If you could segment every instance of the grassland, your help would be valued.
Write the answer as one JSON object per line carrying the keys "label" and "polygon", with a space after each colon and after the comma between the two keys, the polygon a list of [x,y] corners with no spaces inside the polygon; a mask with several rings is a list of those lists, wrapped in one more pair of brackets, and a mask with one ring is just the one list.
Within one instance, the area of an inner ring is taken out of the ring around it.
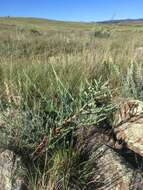
{"label": "grassland", "polygon": [[[133,97],[143,100],[143,23],[127,23],[109,24],[68,22],[29,18],[0,18],[0,106],[1,112],[6,121],[8,126],[2,133],[1,144],[5,145],[23,158],[24,167],[28,170],[26,174],[30,180],[31,188],[39,190],[38,185],[54,190],[58,180],[63,189],[67,190],[70,182],[77,177],[77,185],[82,186],[86,181],[77,167],[79,159],[77,150],[73,146],[72,136],[76,127],[81,123],[86,124],[92,123],[94,119],[95,124],[100,118],[100,110],[96,115],[96,119],[90,117],[80,118],[82,111],[88,111],[96,108],[95,101],[95,97],[101,97],[104,108],[105,116],[107,116],[106,110],[112,111],[112,109],[107,101],[114,96]],[[34,163],[32,169],[28,164],[31,154],[33,155],[36,145],[42,141],[42,139],[48,137],[48,144],[44,151]],[[7,109],[15,115],[12,117],[7,113]],[[84,104],[89,108],[84,110]],[[78,118],[74,123],[72,119]],[[60,135],[57,134],[60,129]],[[67,122],[68,121],[71,117],[71,121]],[[58,175],[60,179],[57,179]]]}

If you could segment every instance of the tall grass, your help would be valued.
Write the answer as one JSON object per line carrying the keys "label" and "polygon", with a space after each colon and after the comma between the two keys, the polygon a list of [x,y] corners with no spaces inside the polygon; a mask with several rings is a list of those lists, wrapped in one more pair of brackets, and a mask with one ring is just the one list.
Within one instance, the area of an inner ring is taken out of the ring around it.
{"label": "tall grass", "polygon": [[[136,53],[138,48],[143,45],[141,41],[142,33],[130,30],[124,30],[121,26],[115,28],[111,27],[100,27],[96,29],[75,31],[75,27],[72,31],[42,31],[36,33],[37,29],[18,28],[14,29],[10,32],[0,33],[1,42],[0,47],[0,101],[1,117],[7,127],[1,128],[1,145],[11,150],[22,158],[23,166],[26,172],[25,175],[28,179],[30,188],[34,190],[55,189],[61,189],[66,190],[75,185],[77,189],[82,189],[85,185],[87,181],[83,181],[82,173],[79,167],[81,166],[79,153],[74,146],[75,141],[74,136],[75,131],[80,124],[89,125],[94,124],[98,125],[104,119],[110,119],[110,113],[114,110],[110,103],[112,95],[124,96],[138,98],[143,100],[142,86],[143,63],[142,65],[143,56],[143,52]],[[111,94],[110,88],[114,89]]]}

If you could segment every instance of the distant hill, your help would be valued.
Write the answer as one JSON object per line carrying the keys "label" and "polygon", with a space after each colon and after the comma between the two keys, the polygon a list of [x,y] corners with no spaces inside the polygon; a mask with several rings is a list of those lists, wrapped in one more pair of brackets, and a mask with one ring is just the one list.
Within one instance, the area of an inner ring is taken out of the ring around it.
{"label": "distant hill", "polygon": [[78,22],[66,21],[62,21],[46,19],[39,18],[13,17],[8,16],[6,17],[0,17],[0,33],[7,34],[5,33],[9,33],[9,31],[13,31],[14,34],[17,28],[18,29],[26,31],[30,31],[55,32],[59,31],[62,32],[85,32],[85,33],[89,32],[93,29],[100,27],[100,23],[104,27],[109,29],[111,24],[111,29],[113,24],[117,25],[116,24],[121,26],[121,30],[132,30],[132,27],[137,29],[138,28],[140,29],[138,30],[143,30],[143,19],[133,19],[115,20],[111,20],[96,22]]}
{"label": "distant hill", "polygon": [[143,23],[143,18],[139,18],[141,19],[124,19],[114,20],[110,20],[97,22],[97,23],[106,24],[111,24],[124,23]]}
{"label": "distant hill", "polygon": [[57,26],[57,25],[69,27],[73,26],[78,28],[79,27],[87,28],[91,26],[93,26],[93,24],[108,24],[125,23],[143,23],[143,18],[135,19],[127,19],[111,20],[100,21],[82,22],[84,21],[80,22],[68,21],[54,20],[43,18],[26,17],[12,17],[9,16],[5,17],[0,17],[0,23],[6,24],[13,23],[17,25],[18,24],[22,24],[45,25],[52,25]]}
{"label": "distant hill", "polygon": [[39,30],[43,30],[47,31],[52,30],[69,31],[73,30],[80,31],[87,31],[91,30],[91,28],[97,23],[83,22],[66,21],[54,20],[48,19],[24,17],[12,17],[8,16],[6,17],[0,17],[0,28],[5,29],[12,27],[15,28],[13,27],[30,28],[28,29],[33,28]]}

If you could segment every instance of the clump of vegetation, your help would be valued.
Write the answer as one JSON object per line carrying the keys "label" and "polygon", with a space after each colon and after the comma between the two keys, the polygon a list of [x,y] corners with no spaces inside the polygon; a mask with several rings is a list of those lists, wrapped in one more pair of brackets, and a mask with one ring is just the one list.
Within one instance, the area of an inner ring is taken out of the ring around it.
{"label": "clump of vegetation", "polygon": [[[111,103],[111,93],[106,83],[103,85],[101,81],[98,82],[94,80],[91,84],[87,84],[87,88],[81,88],[78,96],[73,98],[72,94],[59,83],[59,92],[57,96],[50,100],[46,101],[41,98],[41,102],[38,102],[36,109],[27,105],[23,104],[19,106],[19,110],[12,110],[13,113],[7,113],[2,116],[6,127],[3,127],[0,132],[1,136],[1,144],[8,149],[13,151],[16,155],[20,156],[27,171],[32,174],[33,180],[43,180],[41,181],[36,181],[36,185],[40,185],[49,186],[52,190],[58,185],[62,186],[62,189],[67,189],[71,185],[75,183],[73,178],[77,178],[81,168],[76,168],[75,160],[79,161],[79,156],[75,146],[76,141],[75,136],[75,132],[78,126],[83,125],[88,125],[89,127],[94,124],[100,127],[100,123],[106,120],[110,120],[114,108]],[[77,181],[81,187],[83,182]],[[7,109],[14,109],[14,107],[10,107]],[[75,172],[71,170],[77,170]]]}
{"label": "clump of vegetation", "polygon": [[101,26],[97,26],[94,30],[94,37],[102,38],[106,38],[110,37],[111,31],[110,30],[105,28]]}

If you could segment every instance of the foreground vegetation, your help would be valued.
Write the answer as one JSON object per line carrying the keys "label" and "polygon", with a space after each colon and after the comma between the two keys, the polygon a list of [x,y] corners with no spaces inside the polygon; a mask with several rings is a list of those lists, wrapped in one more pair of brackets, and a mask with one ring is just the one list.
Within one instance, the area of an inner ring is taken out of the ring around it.
{"label": "foreground vegetation", "polygon": [[115,96],[134,97],[143,100],[143,80],[142,76],[143,72],[143,51],[142,46],[143,28],[143,24],[120,24],[116,25],[112,24],[78,23],[67,23],[55,21],[15,18],[0,18],[0,75],[0,102],[1,116],[6,122],[8,127],[1,129],[1,146],[10,149],[16,154],[22,157],[25,173],[20,175],[26,175],[30,183],[32,189],[46,188],[53,189],[58,188],[67,190],[71,186],[76,185],[80,190],[85,187],[88,170],[82,170],[83,164],[88,167],[88,163],[82,162],[78,151],[75,146],[75,130],[82,125],[90,125],[95,124],[101,126],[102,121],[110,122],[112,113],[114,107],[111,103],[111,99]]}

